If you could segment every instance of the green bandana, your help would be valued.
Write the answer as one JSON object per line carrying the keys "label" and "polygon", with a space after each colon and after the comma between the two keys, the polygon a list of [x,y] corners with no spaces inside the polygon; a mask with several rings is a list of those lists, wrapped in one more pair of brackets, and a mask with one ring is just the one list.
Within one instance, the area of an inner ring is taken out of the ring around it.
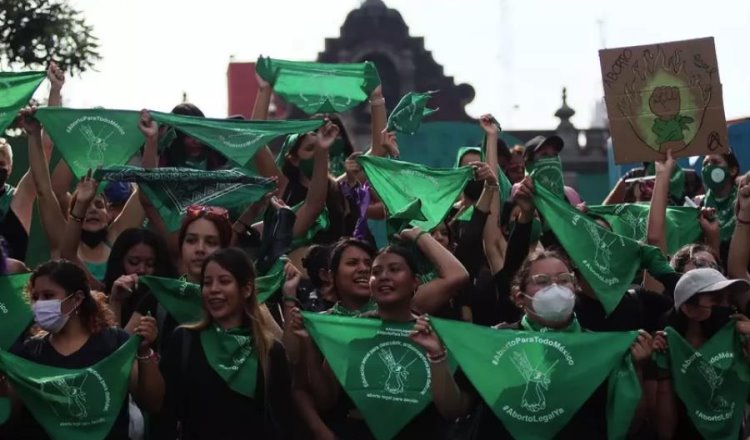
{"label": "green bandana", "polygon": [[387,131],[396,131],[407,134],[412,135],[417,131],[423,119],[439,109],[431,109],[426,107],[429,100],[434,92],[419,93],[410,92],[403,97],[392,111],[387,122]]}
{"label": "green bandana", "polygon": [[204,118],[157,112],[151,112],[153,119],[160,124],[166,124],[188,135],[209,146],[240,166],[244,166],[254,157],[258,150],[274,139],[292,133],[304,133],[317,129],[323,124],[323,120],[281,121],[252,121]]}
{"label": "green bandana", "polygon": [[527,166],[527,170],[529,174],[533,179],[535,184],[539,186],[543,186],[561,199],[565,200],[564,183],[561,160],[558,156],[538,159]]}
{"label": "green bandana", "polygon": [[[33,320],[33,313],[26,298],[24,290],[30,278],[31,272],[26,274],[0,276],[0,350],[7,350],[12,346]],[[10,400],[6,398],[0,398],[0,426],[4,423],[10,415]]]}
{"label": "green bandana", "polygon": [[377,310],[377,304],[371,297],[366,304],[362,308],[355,310],[351,310],[345,307],[339,302],[335,303],[329,310],[329,314],[331,315],[349,317],[358,317],[366,313],[372,312]]}
{"label": "green bandana", "polygon": [[151,293],[155,296],[158,301],[180,325],[198,322],[204,317],[202,294],[201,289],[199,285],[182,280],[151,276],[144,276],[139,278],[139,282],[147,286]]}
{"label": "green bandana", "polygon": [[455,218],[456,221],[466,222],[470,221],[473,215],[475,207],[472,205],[465,209],[458,215]]}
{"label": "green bandana", "polygon": [[[345,147],[345,143],[343,139],[339,137],[333,143],[329,150],[329,174],[337,176],[345,173],[345,162],[347,158]],[[276,158],[276,162],[279,168],[283,168],[286,158],[286,156],[299,139],[302,134],[294,134],[286,137]],[[298,167],[301,173],[309,179],[311,180],[314,166],[314,159],[308,159],[306,160],[301,160]]]}
{"label": "green bandana", "polygon": [[[647,238],[647,232],[648,218],[650,206],[646,204],[620,204],[616,205],[588,206],[588,213],[604,218],[610,225],[614,232],[639,242],[645,242]],[[698,241],[703,234],[698,220],[699,209],[690,207],[668,207],[666,211],[665,228],[667,235],[667,254],[672,255],[683,246]]]}
{"label": "green bandana", "polygon": [[[608,439],[624,439],[641,396],[639,382],[633,366],[629,349],[638,332],[603,333],[502,331],[462,322],[434,318],[430,321],[449,351],[453,353],[461,368],[483,399],[513,437],[531,440],[550,440],[564,427],[599,386],[608,378],[610,387],[608,410]],[[591,347],[597,347],[596,357],[591,355]]]}
{"label": "green bandana", "polygon": [[704,206],[715,209],[717,218],[720,224],[720,237],[722,241],[726,241],[730,240],[734,232],[736,220],[735,219],[735,207],[737,196],[737,186],[734,185],[731,192],[726,198],[719,199],[715,196],[714,192],[709,189],[706,194],[704,200]]}
{"label": "green bandana", "polygon": [[146,140],[138,128],[140,113],[133,111],[94,109],[73,109],[54,107],[47,107],[37,110],[36,115],[43,125],[46,132],[75,176],[79,179],[86,175],[88,170],[111,165],[124,165],[141,147]]}
{"label": "green bandana", "polygon": [[458,149],[456,153],[456,158],[454,168],[461,168],[461,160],[466,154],[470,153],[474,153],[480,155],[480,161],[484,161],[485,157],[484,153],[481,148],[477,147],[467,146],[463,146]]}
{"label": "green bandana", "polygon": [[254,397],[256,388],[258,364],[258,358],[257,353],[252,343],[252,337],[248,328],[239,328],[224,330],[217,326],[212,326],[200,332],[201,343],[208,362],[212,368],[227,384],[233,391],[250,398]]}
{"label": "green bandana", "polygon": [[132,337],[110,356],[90,367],[81,369],[65,369],[38,364],[0,350],[0,370],[4,371],[12,383],[15,391],[31,413],[52,439],[64,440],[101,440],[107,436],[118,416],[122,405],[126,400],[130,375],[135,355],[140,342],[140,337]]}
{"label": "green bandana", "polygon": [[176,131],[173,127],[169,127],[159,136],[158,145],[158,152],[160,156],[167,148],[171,147],[172,143],[177,139],[177,135]]}
{"label": "green bandana", "polygon": [[703,437],[716,440],[737,440],[744,415],[745,404],[750,388],[750,378],[748,374],[748,364],[744,356],[740,340],[735,331],[736,322],[732,320],[697,351],[691,346],[671,327],[666,328],[669,350],[668,355],[660,354],[657,358],[657,363],[668,367],[671,372],[675,392],[687,409],[690,419]]}
{"label": "green bandana", "polygon": [[[407,323],[385,322],[378,320],[325,315],[303,312],[306,327],[342,386],[363,416],[375,438],[379,440],[391,439],[428,406],[432,399],[430,365],[423,349],[411,341],[409,335],[415,325],[411,322]],[[450,357],[451,370],[455,369],[455,361]]]}
{"label": "green bandana", "polygon": [[299,108],[307,114],[324,113],[339,113],[350,109],[367,99],[372,91],[381,83],[375,64],[369,61],[357,64],[347,64],[339,63],[333,64],[290,61],[259,57],[256,64],[256,73],[273,86],[274,92]]}
{"label": "green bandana", "polygon": [[[676,165],[670,177],[669,192],[670,197],[676,201],[682,201],[685,191],[685,174],[682,168]],[[647,176],[651,176],[655,175],[655,166],[653,163],[649,163],[645,170]]]}
{"label": "green bandana", "polygon": [[642,245],[631,239],[614,233],[600,226],[541,185],[537,185],[534,200],[535,205],[579,271],[592,288],[607,314],[611,313],[616,307],[634,279],[636,272],[642,267],[647,267],[652,275],[656,276],[673,271],[659,249],[652,246]]}
{"label": "green bandana", "polygon": [[382,201],[387,211],[389,219],[389,234],[394,233],[410,224],[428,232],[440,224],[448,213],[469,180],[473,178],[473,171],[471,167],[464,167],[456,169],[441,169],[410,163],[370,156],[361,156],[357,159],[373,189]]}
{"label": "green bandana", "polygon": [[692,117],[678,115],[669,120],[655,119],[652,128],[652,132],[657,136],[656,143],[660,145],[671,141],[680,141],[684,140],[684,131],[689,129],[688,124],[695,121]]}
{"label": "green bandana", "polygon": [[19,111],[28,104],[35,91],[46,76],[46,72],[26,72],[22,73],[0,72],[0,137],[16,118]]}
{"label": "green bandana", "polygon": [[163,219],[168,230],[172,232],[179,230],[188,208],[193,205],[225,207],[232,218],[237,217],[251,204],[259,200],[275,188],[276,183],[270,179],[251,176],[247,170],[238,168],[230,170],[204,171],[185,168],[149,168],[121,167],[111,167],[95,172],[95,178],[108,181],[137,182]]}
{"label": "green bandana", "polygon": [[285,275],[284,270],[285,266],[288,261],[287,257],[281,257],[274,263],[266,274],[255,279],[255,285],[256,295],[258,303],[263,303],[281,288],[285,281]]}
{"label": "green bandana", "polygon": [[28,302],[24,291],[29,281],[31,273],[23,274],[0,276],[0,349],[7,350],[12,346],[33,320],[33,313]]}

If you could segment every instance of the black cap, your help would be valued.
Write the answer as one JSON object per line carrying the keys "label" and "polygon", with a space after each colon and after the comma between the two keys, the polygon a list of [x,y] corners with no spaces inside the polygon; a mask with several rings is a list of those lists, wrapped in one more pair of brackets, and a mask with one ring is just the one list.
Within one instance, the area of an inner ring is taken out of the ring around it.
{"label": "black cap", "polygon": [[556,135],[546,137],[539,135],[526,142],[525,146],[524,155],[527,159],[533,157],[537,150],[539,150],[542,146],[547,145],[551,145],[555,147],[558,153],[562,150],[564,146],[564,142],[562,138]]}

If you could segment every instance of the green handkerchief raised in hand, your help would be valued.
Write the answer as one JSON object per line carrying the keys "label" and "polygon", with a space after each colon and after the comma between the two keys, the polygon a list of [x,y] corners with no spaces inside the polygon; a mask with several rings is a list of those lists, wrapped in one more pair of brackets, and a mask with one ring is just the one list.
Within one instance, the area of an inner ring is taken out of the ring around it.
{"label": "green handkerchief raised in hand", "polygon": [[387,131],[396,131],[407,134],[412,135],[417,131],[423,119],[438,110],[427,108],[427,102],[435,92],[418,93],[410,92],[404,96],[393,110],[390,115],[387,122]]}
{"label": "green handkerchief raised in hand", "polygon": [[259,57],[256,64],[256,73],[270,83],[276,93],[308,114],[323,113],[339,113],[350,109],[367,99],[372,91],[381,83],[374,63],[369,61],[356,64],[336,64],[290,61]]}
{"label": "green handkerchief raised in hand", "polygon": [[95,109],[75,109],[48,107],[37,110],[36,115],[43,125],[45,131],[49,136],[75,176],[79,179],[86,175],[89,169],[115,165],[125,165],[144,143],[145,139],[138,127],[140,115],[134,111]]}
{"label": "green handkerchief raised in hand", "polygon": [[0,136],[10,125],[16,118],[18,113],[23,107],[27,106],[34,93],[46,76],[46,72],[24,72],[20,73],[6,72],[0,72]]}

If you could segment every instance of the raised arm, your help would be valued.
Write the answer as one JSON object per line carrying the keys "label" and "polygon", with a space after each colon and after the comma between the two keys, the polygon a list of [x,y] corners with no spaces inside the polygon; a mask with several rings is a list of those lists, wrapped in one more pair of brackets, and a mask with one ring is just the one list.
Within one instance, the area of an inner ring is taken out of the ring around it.
{"label": "raised arm", "polygon": [[[258,150],[253,159],[255,165],[260,175],[267,177],[276,177],[280,190],[283,192],[288,182],[287,178],[279,168],[271,151],[266,145]],[[259,87],[256,97],[251,118],[253,120],[264,120],[268,119],[269,108],[271,101],[272,93],[272,89],[271,85],[256,73],[255,77]]]}
{"label": "raised arm", "polygon": [[400,236],[402,240],[414,242],[420,250],[436,269],[437,277],[429,282],[418,287],[412,301],[412,307],[420,313],[436,313],[454,296],[459,294],[461,289],[469,280],[469,274],[461,263],[444,247],[428,233],[417,228],[412,228],[401,232]]}
{"label": "raised arm", "polygon": [[314,164],[313,173],[304,203],[297,211],[297,216],[293,230],[293,235],[295,238],[303,236],[310,228],[323,210],[325,206],[329,184],[328,175],[329,148],[338,135],[340,129],[334,124],[328,121],[317,133],[317,143],[314,158]]}
{"label": "raised arm", "polygon": [[[27,171],[18,182],[14,196],[11,202],[10,208],[20,222],[27,234],[30,232],[31,220],[36,193],[36,187],[32,176],[30,170]],[[65,78],[64,73],[53,61],[48,67],[47,77],[50,82],[50,90],[48,98],[48,107],[60,106],[62,101],[61,96],[61,90],[63,86]],[[46,148],[44,149],[45,157],[49,158],[52,147],[52,143],[45,134],[42,143]]]}
{"label": "raised arm", "polygon": [[371,107],[371,146],[368,154],[383,157],[389,154],[388,150],[384,146],[382,141],[387,122],[387,115],[385,99],[382,92],[382,86],[378,85],[373,91],[370,96],[369,102]]}
{"label": "raised arm", "polygon": [[[483,244],[488,263],[492,272],[495,273],[501,270],[504,264],[507,243],[500,227],[500,201],[498,196],[492,198],[491,205],[487,221],[485,225],[483,236]],[[495,189],[496,195],[499,188],[496,173],[498,166],[497,148],[496,147],[499,128],[491,115],[487,114],[480,117],[480,123],[486,135],[485,148],[486,163],[487,169],[482,170],[482,176],[485,181],[485,190],[490,189]]]}
{"label": "raised arm", "polygon": [[729,278],[740,278],[750,281],[750,275],[747,268],[750,266],[750,175],[744,175],[739,184],[736,212],[736,220],[735,231],[730,244],[727,270]]}
{"label": "raised arm", "polygon": [[660,248],[665,253],[667,252],[666,239],[666,212],[668,201],[670,179],[675,166],[675,162],[671,154],[671,150],[668,150],[666,160],[655,162],[656,178],[649,211],[647,230],[647,242],[652,245]]}
{"label": "raised arm", "polygon": [[36,189],[39,206],[41,221],[48,239],[50,253],[53,258],[58,258],[62,242],[63,234],[67,221],[61,210],[52,188],[48,165],[43,149],[40,122],[34,118],[35,109],[31,109],[24,109],[21,113],[24,118],[24,126],[28,136],[28,144],[30,169],[34,185]]}

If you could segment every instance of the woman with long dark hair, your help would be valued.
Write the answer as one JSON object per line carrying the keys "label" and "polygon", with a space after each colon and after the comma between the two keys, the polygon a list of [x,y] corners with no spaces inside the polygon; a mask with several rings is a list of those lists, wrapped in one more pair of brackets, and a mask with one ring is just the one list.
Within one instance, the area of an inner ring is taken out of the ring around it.
{"label": "woman with long dark hair", "polygon": [[[53,260],[39,266],[30,277],[29,294],[36,324],[42,331],[13,349],[14,354],[39,364],[71,369],[79,369],[92,366],[115,352],[130,336],[124,331],[115,327],[113,318],[101,295],[92,293],[83,270],[74,263],[63,260]],[[157,338],[156,319],[143,316],[133,332],[143,338],[130,377],[130,391],[141,408],[149,412],[157,412],[161,407],[164,390],[164,383],[158,367],[158,357],[150,347]],[[28,412],[24,410],[13,420],[10,429],[16,438],[46,439],[42,429]],[[123,402],[122,409],[107,439],[128,439],[128,405]]]}
{"label": "woman with long dark hair", "polygon": [[291,438],[295,427],[290,396],[291,382],[284,346],[275,338],[271,324],[261,311],[256,295],[254,266],[246,254],[235,247],[215,251],[203,260],[200,281],[203,299],[204,319],[197,324],[178,328],[172,336],[162,359],[162,369],[166,382],[167,393],[162,416],[165,429],[160,438],[174,438],[180,433],[182,439],[241,439],[255,437],[266,439]]}

